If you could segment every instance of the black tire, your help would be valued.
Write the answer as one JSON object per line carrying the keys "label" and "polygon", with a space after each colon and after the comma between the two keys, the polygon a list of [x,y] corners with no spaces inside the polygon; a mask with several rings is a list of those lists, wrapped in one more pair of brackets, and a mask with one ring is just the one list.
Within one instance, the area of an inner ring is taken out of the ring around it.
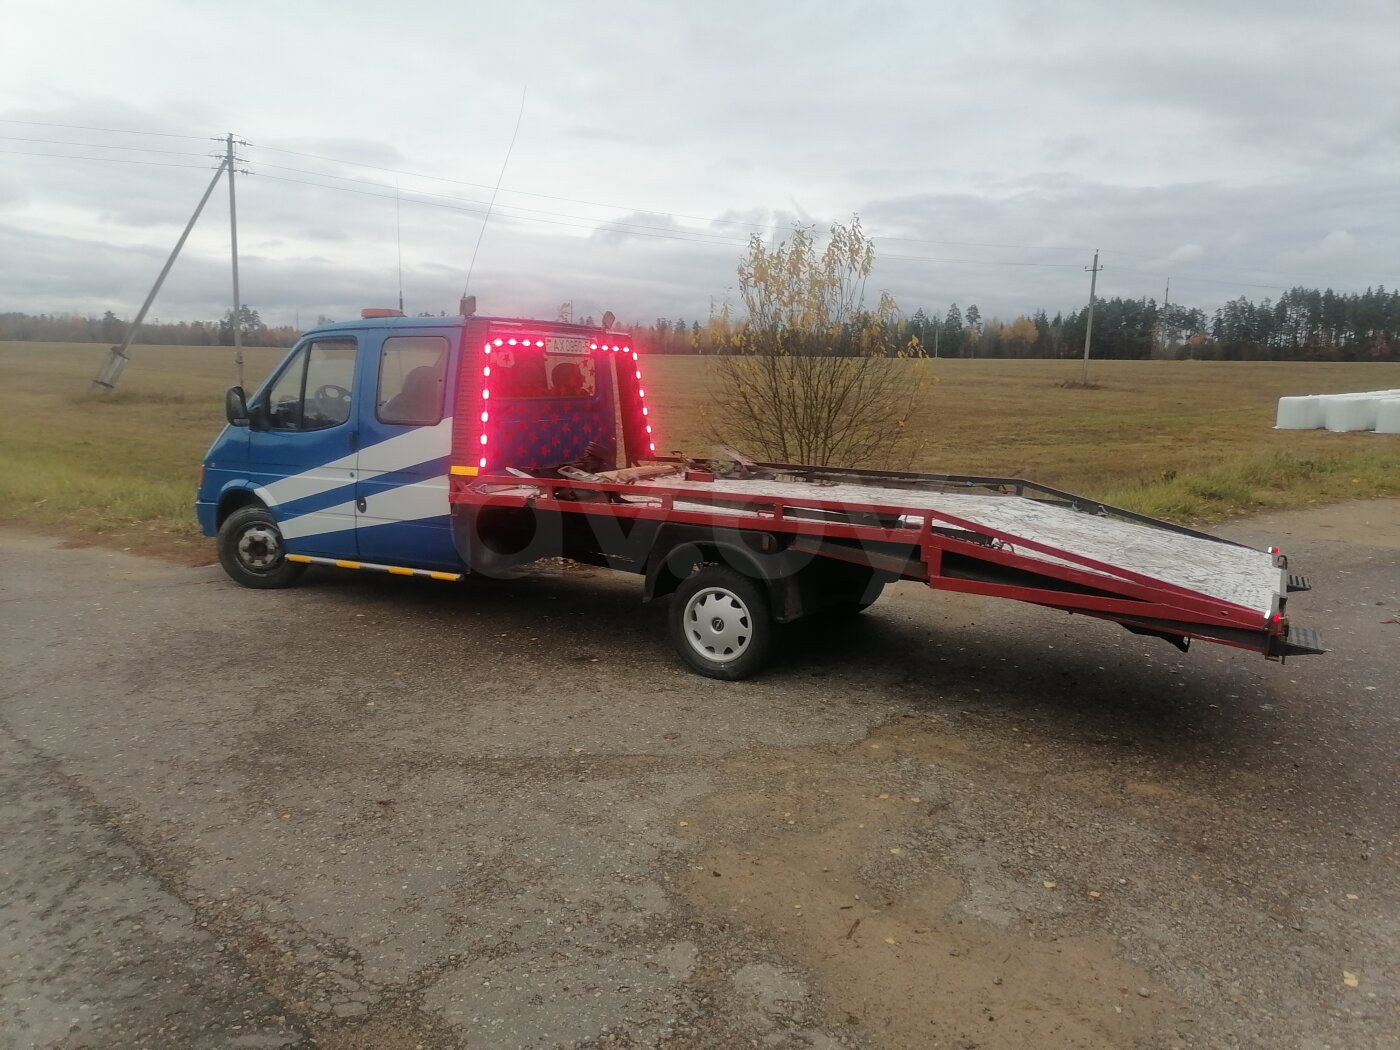
{"label": "black tire", "polygon": [[301,563],[287,561],[280,531],[272,514],[263,505],[242,507],[229,515],[220,528],[217,543],[220,563],[230,577],[242,586],[258,589],[270,589],[288,587],[301,577],[307,566]]}
{"label": "black tire", "polygon": [[752,579],[726,567],[706,565],[681,582],[671,599],[668,614],[671,637],[678,654],[693,670],[707,677],[724,680],[739,680],[755,674],[766,665],[772,647],[775,627],[766,590]]}

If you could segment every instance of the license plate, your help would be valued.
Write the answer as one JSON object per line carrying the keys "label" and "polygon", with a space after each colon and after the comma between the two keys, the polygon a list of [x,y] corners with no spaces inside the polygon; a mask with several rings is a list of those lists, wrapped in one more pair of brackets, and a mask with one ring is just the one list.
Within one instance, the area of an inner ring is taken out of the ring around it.
{"label": "license plate", "polygon": [[546,351],[551,354],[570,354],[583,355],[589,353],[589,342],[586,338],[568,337],[548,337]]}

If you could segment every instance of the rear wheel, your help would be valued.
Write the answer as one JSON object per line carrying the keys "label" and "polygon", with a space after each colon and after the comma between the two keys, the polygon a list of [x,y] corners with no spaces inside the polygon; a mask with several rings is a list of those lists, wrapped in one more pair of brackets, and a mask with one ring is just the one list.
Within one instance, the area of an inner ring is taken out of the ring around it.
{"label": "rear wheel", "polygon": [[672,596],[668,613],[673,644],[688,665],[702,675],[717,679],[736,680],[748,677],[761,669],[767,661],[775,629],[766,595],[759,583],[729,568],[706,564],[682,582]]}
{"label": "rear wheel", "polygon": [[295,582],[305,571],[305,564],[287,561],[282,537],[274,516],[263,506],[248,506],[232,512],[220,528],[217,543],[220,562],[229,577],[245,587],[267,589],[286,587]]}

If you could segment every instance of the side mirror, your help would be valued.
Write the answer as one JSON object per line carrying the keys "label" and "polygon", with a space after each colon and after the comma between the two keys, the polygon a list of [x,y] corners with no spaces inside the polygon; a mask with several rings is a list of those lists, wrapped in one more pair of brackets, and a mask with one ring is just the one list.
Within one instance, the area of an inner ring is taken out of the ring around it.
{"label": "side mirror", "polygon": [[250,416],[243,387],[235,386],[226,391],[225,406],[227,422],[232,426],[245,427],[250,425]]}

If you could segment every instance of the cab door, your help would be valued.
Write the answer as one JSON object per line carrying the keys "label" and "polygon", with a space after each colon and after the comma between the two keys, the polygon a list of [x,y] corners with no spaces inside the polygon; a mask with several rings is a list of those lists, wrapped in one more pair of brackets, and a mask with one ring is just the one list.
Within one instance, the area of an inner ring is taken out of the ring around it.
{"label": "cab door", "polygon": [[367,393],[360,403],[360,444],[357,463],[357,539],[360,559],[368,562],[426,568],[457,569],[460,565],[451,536],[448,491],[452,422],[448,391],[462,331],[458,329],[414,329],[391,332],[374,352],[366,355],[360,366],[361,388]]}
{"label": "cab door", "polygon": [[359,346],[356,337],[338,335],[310,338],[294,350],[249,406],[253,420],[249,433],[249,477],[257,493],[277,519],[288,552],[348,559],[356,556],[354,491],[356,446],[355,419],[355,374]]}

